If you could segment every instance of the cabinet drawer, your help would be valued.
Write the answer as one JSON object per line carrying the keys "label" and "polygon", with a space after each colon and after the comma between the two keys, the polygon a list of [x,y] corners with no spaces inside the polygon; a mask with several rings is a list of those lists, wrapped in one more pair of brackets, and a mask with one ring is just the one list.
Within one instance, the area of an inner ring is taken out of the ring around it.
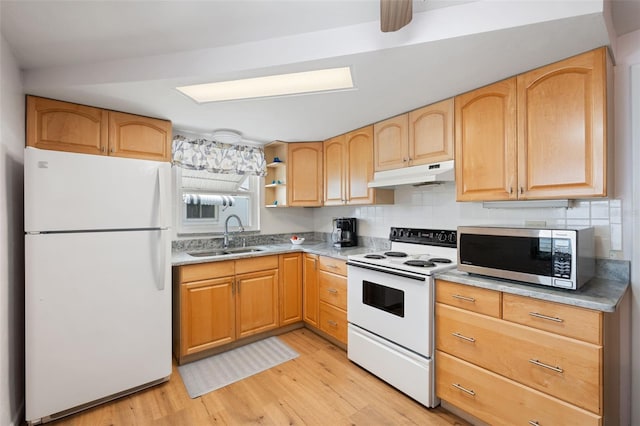
{"label": "cabinet drawer", "polygon": [[531,328],[437,303],[436,308],[436,348],[442,351],[492,371],[518,382],[588,410],[601,415],[602,403],[602,347],[588,343]]}
{"label": "cabinet drawer", "polygon": [[596,344],[602,344],[602,313],[578,307],[571,306],[509,294],[503,294],[503,319],[535,328],[574,338]]}
{"label": "cabinet drawer", "polygon": [[264,270],[273,269],[278,269],[278,255],[270,255],[268,256],[262,256],[254,257],[243,259],[236,260],[235,268],[236,274],[239,274]]}
{"label": "cabinet drawer", "polygon": [[321,330],[335,338],[339,341],[346,344],[347,342],[347,315],[345,311],[323,302],[321,302],[319,309],[319,326]]}
{"label": "cabinet drawer", "polygon": [[436,280],[436,301],[442,303],[479,313],[492,316],[498,318],[501,316],[501,292],[469,286],[442,280]]}
{"label": "cabinet drawer", "polygon": [[319,274],[319,296],[320,300],[345,310],[347,309],[347,278],[331,273],[321,271]]}
{"label": "cabinet drawer", "polygon": [[216,278],[234,275],[234,261],[222,261],[218,262],[212,262],[188,265],[179,266],[179,282],[183,283]]}
{"label": "cabinet drawer", "polygon": [[347,271],[346,262],[342,260],[325,256],[320,256],[319,261],[319,269],[325,271],[331,272],[345,276],[347,275]]}
{"label": "cabinet drawer", "polygon": [[439,351],[436,351],[436,393],[438,397],[491,424],[525,425],[529,424],[548,425],[574,425],[578,426],[589,425],[596,426],[601,424],[602,417],[532,389]]}

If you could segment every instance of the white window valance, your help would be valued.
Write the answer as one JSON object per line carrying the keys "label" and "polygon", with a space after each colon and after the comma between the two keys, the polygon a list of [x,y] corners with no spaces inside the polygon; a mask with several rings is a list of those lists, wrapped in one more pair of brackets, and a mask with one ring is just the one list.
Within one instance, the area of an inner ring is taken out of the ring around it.
{"label": "white window valance", "polygon": [[264,150],[260,147],[227,144],[200,138],[190,138],[180,135],[176,135],[173,140],[172,151],[173,164],[186,169],[197,170],[206,170],[212,173],[227,174],[266,176],[266,163],[264,155]]}

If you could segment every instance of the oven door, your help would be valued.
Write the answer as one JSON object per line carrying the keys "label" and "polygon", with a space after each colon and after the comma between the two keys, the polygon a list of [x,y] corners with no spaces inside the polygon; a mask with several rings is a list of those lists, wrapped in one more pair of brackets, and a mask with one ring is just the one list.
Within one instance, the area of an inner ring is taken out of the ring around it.
{"label": "oven door", "polygon": [[350,262],[348,266],[348,322],[356,325],[372,333],[428,358],[433,355],[433,287],[431,277],[408,273],[392,271],[370,266],[360,266]]}

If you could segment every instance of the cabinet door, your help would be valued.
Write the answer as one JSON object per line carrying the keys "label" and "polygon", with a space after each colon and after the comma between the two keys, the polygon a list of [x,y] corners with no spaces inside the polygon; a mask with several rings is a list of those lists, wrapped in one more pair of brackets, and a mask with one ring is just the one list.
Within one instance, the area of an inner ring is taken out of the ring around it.
{"label": "cabinet door", "polygon": [[161,161],[171,161],[171,123],[167,121],[117,112],[109,111],[109,155],[121,157],[134,158]]}
{"label": "cabinet door", "polygon": [[180,286],[180,325],[181,329],[180,348],[181,356],[185,356],[218,346],[232,342],[235,338],[235,309],[233,291],[233,277],[225,277],[182,284]]}
{"label": "cabinet door", "polygon": [[108,136],[107,111],[97,108],[33,96],[27,96],[26,145],[44,149],[102,155],[106,155],[107,140]]}
{"label": "cabinet door", "polygon": [[408,120],[409,124],[408,151],[409,165],[412,166],[454,159],[454,100],[451,98],[410,112]]}
{"label": "cabinet door", "polygon": [[282,326],[302,321],[302,253],[290,253],[279,256],[279,279],[280,321],[279,325]]}
{"label": "cabinet door", "polygon": [[287,188],[288,206],[321,206],[323,203],[323,142],[310,142],[308,143],[292,143],[288,144]]}
{"label": "cabinet door", "polygon": [[606,196],[606,137],[607,133],[606,118],[606,47],[580,55],[517,76],[518,92],[518,177],[520,197],[526,199]]}
{"label": "cabinet door", "polygon": [[344,204],[346,200],[345,191],[345,153],[344,134],[325,141],[324,145],[324,205],[340,205]]}
{"label": "cabinet door", "polygon": [[346,160],[346,198],[348,204],[370,204],[374,203],[374,190],[368,187],[368,182],[373,179],[373,126],[369,126],[346,134],[345,138]]}
{"label": "cabinet door", "polygon": [[236,301],[236,313],[237,337],[242,338],[276,328],[278,325],[278,270],[267,270],[265,271],[255,272],[246,274],[236,275],[236,286],[237,290]]}
{"label": "cabinet door", "polygon": [[318,256],[316,255],[304,253],[303,262],[303,318],[305,322],[317,327],[318,325],[319,306],[318,281]]}
{"label": "cabinet door", "polygon": [[516,177],[516,79],[515,77],[455,97],[455,111],[456,121],[455,125],[456,175],[457,201],[505,200],[517,198]]}
{"label": "cabinet door", "polygon": [[403,114],[374,124],[374,159],[375,171],[379,171],[402,168],[408,165],[409,156],[408,147],[408,114]]}

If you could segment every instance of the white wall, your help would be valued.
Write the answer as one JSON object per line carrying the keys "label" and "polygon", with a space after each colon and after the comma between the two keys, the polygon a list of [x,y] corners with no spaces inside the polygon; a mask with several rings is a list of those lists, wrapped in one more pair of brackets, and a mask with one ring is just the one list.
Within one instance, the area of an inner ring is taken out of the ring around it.
{"label": "white wall", "polygon": [[18,425],[23,417],[24,399],[24,280],[23,183],[24,115],[25,108],[22,79],[14,57],[3,37],[0,37],[0,127],[0,379],[0,425]]}

